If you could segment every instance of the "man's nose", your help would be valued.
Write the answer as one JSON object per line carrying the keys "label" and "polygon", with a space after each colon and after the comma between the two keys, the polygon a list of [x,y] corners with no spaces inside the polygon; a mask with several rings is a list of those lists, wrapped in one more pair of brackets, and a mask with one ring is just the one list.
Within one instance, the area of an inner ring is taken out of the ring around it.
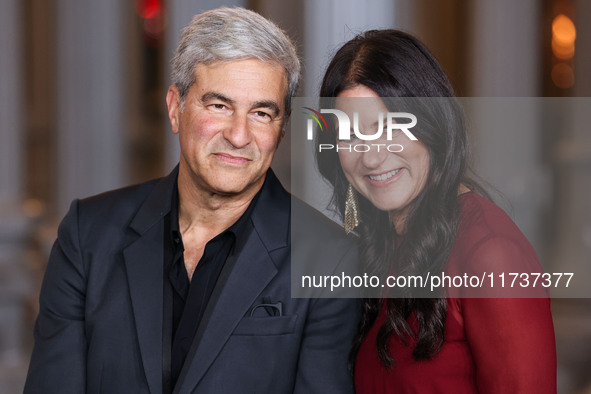
{"label": "man's nose", "polygon": [[235,148],[242,148],[248,145],[252,140],[252,135],[251,131],[249,127],[248,119],[246,115],[235,114],[231,117],[231,121],[227,124],[223,134],[225,139],[232,144]]}

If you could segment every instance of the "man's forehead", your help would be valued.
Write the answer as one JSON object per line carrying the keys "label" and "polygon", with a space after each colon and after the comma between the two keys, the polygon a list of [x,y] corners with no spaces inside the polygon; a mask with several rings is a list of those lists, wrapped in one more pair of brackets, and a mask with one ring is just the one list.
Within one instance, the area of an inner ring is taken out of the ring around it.
{"label": "man's forehead", "polygon": [[195,82],[191,89],[197,89],[200,95],[210,92],[218,93],[233,100],[240,97],[251,97],[255,100],[276,100],[278,105],[283,108],[283,99],[287,93],[287,78],[286,73],[282,66],[276,63],[262,61],[256,58],[236,60],[220,60],[208,64],[198,63],[195,68]]}
{"label": "man's forehead", "polygon": [[201,71],[214,70],[227,70],[231,69],[242,70],[246,67],[251,68],[257,68],[268,72],[272,70],[281,73],[283,77],[287,80],[287,74],[285,69],[279,63],[271,61],[267,61],[256,58],[247,58],[243,59],[222,59],[207,63],[197,63],[194,69],[195,75]]}

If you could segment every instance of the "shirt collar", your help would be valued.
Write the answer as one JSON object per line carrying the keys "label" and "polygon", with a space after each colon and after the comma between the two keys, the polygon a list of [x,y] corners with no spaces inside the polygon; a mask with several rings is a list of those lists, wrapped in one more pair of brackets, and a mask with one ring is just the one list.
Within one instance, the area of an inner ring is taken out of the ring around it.
{"label": "shirt collar", "polygon": [[[262,187],[251,201],[247,209],[237,221],[221,233],[219,234],[229,233],[233,235],[237,240],[246,233],[246,228],[261,193]],[[176,181],[173,189],[170,216],[170,235],[173,243],[178,244],[181,240],[181,234],[179,224],[179,201],[178,184]]]}

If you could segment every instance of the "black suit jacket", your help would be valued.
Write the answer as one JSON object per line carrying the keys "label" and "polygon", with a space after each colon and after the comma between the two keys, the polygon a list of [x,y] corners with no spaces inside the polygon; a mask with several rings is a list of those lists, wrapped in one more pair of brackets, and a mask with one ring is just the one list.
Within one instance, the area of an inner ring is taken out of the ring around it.
{"label": "black suit jacket", "polygon": [[[162,390],[163,350],[163,256],[164,216],[170,211],[171,197],[177,174],[175,169],[168,177],[74,202],[60,225],[45,275],[40,296],[40,311],[35,328],[35,344],[25,388],[26,393],[158,393]],[[360,313],[358,301],[346,299],[297,299],[290,296],[290,205],[290,197],[270,170],[249,223],[252,230],[243,251],[237,259],[224,267],[225,285],[216,287],[205,314],[209,323],[198,328],[199,345],[192,345],[174,393],[347,393],[353,391],[351,377],[347,369],[347,358]],[[304,244],[300,241],[294,247],[312,250],[321,243],[320,259],[334,259],[336,265],[353,261],[357,251],[338,226],[332,226],[311,209],[305,208],[298,201],[300,213],[304,211],[316,222],[314,236]],[[257,306],[269,300],[282,303],[282,316],[273,316]]]}

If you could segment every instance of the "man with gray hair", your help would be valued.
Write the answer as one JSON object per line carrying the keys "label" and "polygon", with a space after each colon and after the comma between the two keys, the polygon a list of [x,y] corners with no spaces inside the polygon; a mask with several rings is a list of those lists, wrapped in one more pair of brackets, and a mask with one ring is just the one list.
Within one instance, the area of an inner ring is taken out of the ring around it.
{"label": "man with gray hair", "polygon": [[297,90],[300,66],[293,44],[277,26],[254,12],[239,8],[222,8],[197,15],[184,32],[173,61],[172,80],[166,99],[172,131],[179,136],[181,152],[178,166],[167,177],[73,202],[59,228],[40,294],[40,310],[35,329],[35,344],[25,388],[26,393],[343,393],[353,392],[347,359],[360,312],[356,302],[348,299],[291,299],[291,252],[306,249],[305,255],[324,262],[333,258],[335,267],[355,262],[354,243],[309,208],[295,205],[314,221],[314,236],[303,234],[292,246],[290,227],[291,199],[269,168],[284,131],[291,99]]}

